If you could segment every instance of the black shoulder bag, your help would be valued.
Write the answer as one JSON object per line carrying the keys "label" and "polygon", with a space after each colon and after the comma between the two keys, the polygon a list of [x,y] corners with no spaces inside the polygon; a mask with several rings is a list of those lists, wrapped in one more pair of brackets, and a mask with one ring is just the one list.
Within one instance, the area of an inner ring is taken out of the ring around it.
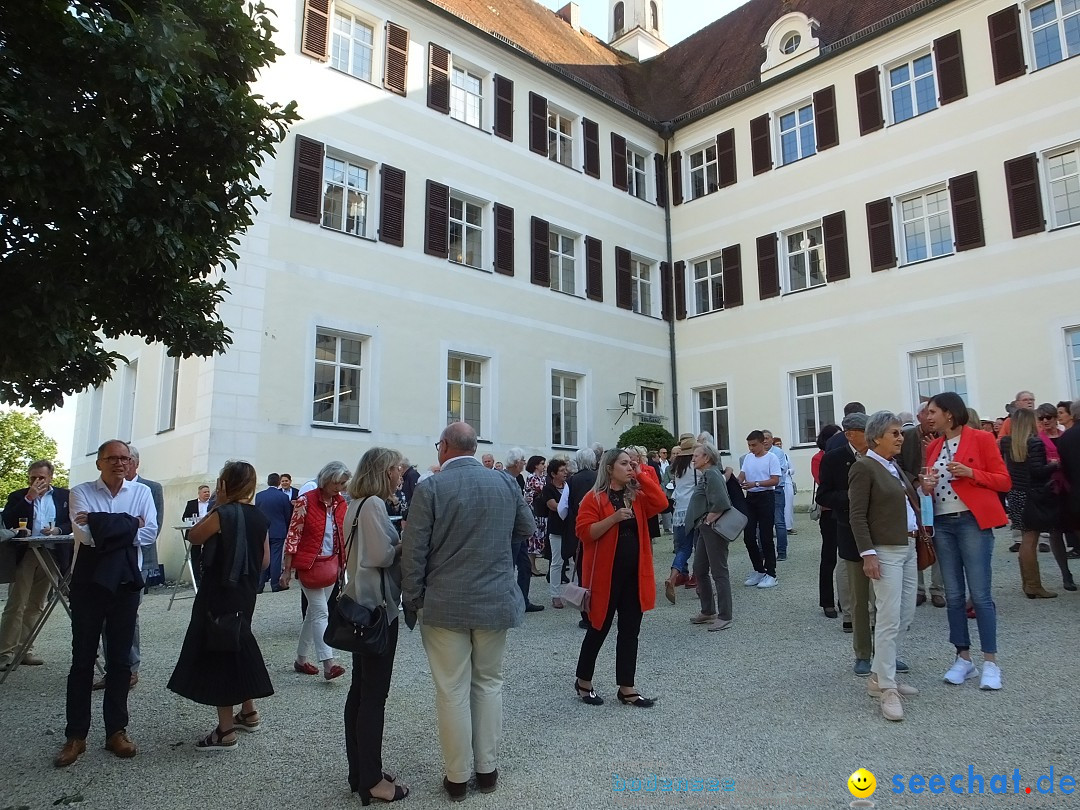
{"label": "black shoulder bag", "polygon": [[[383,603],[372,608],[360,604],[344,592],[344,565],[330,600],[328,621],[323,640],[330,647],[345,651],[376,656],[385,654],[388,645],[389,623],[386,606],[385,573],[380,569],[380,581]],[[366,498],[357,510],[346,546],[346,561],[350,553],[358,530],[358,518]]]}

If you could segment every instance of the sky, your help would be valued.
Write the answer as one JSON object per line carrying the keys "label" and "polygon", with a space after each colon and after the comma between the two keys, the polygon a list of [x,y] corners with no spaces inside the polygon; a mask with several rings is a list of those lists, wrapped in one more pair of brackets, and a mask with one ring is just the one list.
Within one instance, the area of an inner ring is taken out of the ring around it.
{"label": "sky", "polygon": [[[747,0],[661,0],[664,4],[664,38],[668,45],[673,45],[745,3]],[[601,39],[606,40],[608,35],[608,13],[615,0],[577,0],[581,13],[582,27]],[[542,4],[554,10],[562,8],[570,0],[539,0]]]}

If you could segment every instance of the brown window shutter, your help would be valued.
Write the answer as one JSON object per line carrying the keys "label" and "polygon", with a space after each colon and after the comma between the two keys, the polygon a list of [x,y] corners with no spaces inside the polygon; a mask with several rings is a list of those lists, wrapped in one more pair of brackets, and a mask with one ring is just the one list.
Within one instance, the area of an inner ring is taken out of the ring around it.
{"label": "brown window shutter", "polygon": [[633,309],[632,294],[631,261],[631,253],[624,248],[615,247],[615,256],[616,306],[623,309],[629,310]]}
{"label": "brown window shutter", "polygon": [[838,126],[835,99],[835,86],[829,86],[814,93],[813,97],[816,143],[819,152],[839,145]]}
{"label": "brown window shutter", "polygon": [[449,194],[449,187],[428,179],[426,189],[425,244],[425,254],[448,259]]}
{"label": "brown window shutter", "polygon": [[670,159],[671,191],[671,202],[673,206],[680,205],[683,201],[683,186],[681,174],[681,151],[671,152]]}
{"label": "brown window shutter", "polygon": [[674,301],[674,310],[676,320],[684,320],[687,316],[686,275],[686,261],[677,261],[674,265],[673,283]]}
{"label": "brown window shutter", "polygon": [[600,161],[599,128],[596,122],[583,118],[582,123],[584,150],[584,173],[598,179],[600,175]]}
{"label": "brown window shutter", "polygon": [[723,249],[721,256],[722,263],[723,299],[723,308],[727,309],[744,304],[741,262],[741,246],[737,244]]}
{"label": "brown window shutter", "polygon": [[496,273],[510,276],[514,275],[515,242],[514,235],[514,208],[495,203],[493,206],[495,223],[495,252],[494,269]]}
{"label": "brown window shutter", "polygon": [[627,145],[625,137],[612,132],[611,137],[612,161],[612,182],[614,187],[623,191],[628,191]]}
{"label": "brown window shutter", "polygon": [[509,141],[513,141],[513,81],[496,74],[494,78],[494,94],[495,98],[493,131],[496,135]]}
{"label": "brown window shutter", "polygon": [[603,278],[602,245],[601,240],[591,237],[586,237],[585,242],[586,266],[586,295],[590,300],[603,301]]}
{"label": "brown window shutter", "polygon": [[409,35],[408,29],[391,22],[386,22],[386,48],[384,78],[384,87],[394,93],[405,96],[407,92],[407,78]]}
{"label": "brown window shutter", "polygon": [[381,198],[379,240],[400,247],[404,244],[405,183],[406,177],[405,171],[384,164],[381,171]]}
{"label": "brown window shutter", "polygon": [[866,203],[866,211],[871,271],[875,272],[895,267],[897,263],[895,248],[895,242],[892,218],[892,201],[889,197]]}
{"label": "brown window shutter", "polygon": [[673,319],[673,299],[674,295],[673,288],[673,280],[671,264],[665,261],[660,263],[661,297],[661,319],[670,323]]}
{"label": "brown window shutter", "polygon": [[429,43],[428,62],[428,83],[427,106],[444,114],[449,114],[450,108],[450,51],[445,48],[434,43]]}
{"label": "brown window shutter", "polygon": [[665,163],[665,157],[661,154],[657,152],[654,156],[655,179],[656,191],[656,204],[661,208],[667,208],[667,181]]}
{"label": "brown window shutter", "polygon": [[858,73],[855,77],[860,134],[864,135],[882,129],[884,125],[882,103],[879,85],[879,70],[876,66]]}
{"label": "brown window shutter", "polygon": [[530,150],[546,157],[548,153],[547,136],[548,132],[547,119],[548,114],[546,98],[530,91],[529,96],[529,130]]}
{"label": "brown window shutter", "polygon": [[750,120],[751,153],[754,176],[769,171],[772,167],[772,160],[770,130],[770,116],[766,114]]}
{"label": "brown window shutter", "polygon": [[985,239],[978,186],[977,173],[973,172],[949,179],[949,192],[952,208],[955,247],[958,252],[985,246]]}
{"label": "brown window shutter", "polygon": [[1033,153],[1004,162],[1013,238],[1017,238],[1044,231],[1045,225],[1039,181],[1037,154]]}
{"label": "brown window shutter", "polygon": [[292,196],[291,217],[318,224],[320,220],[322,185],[322,174],[324,159],[324,145],[320,142],[298,135],[295,143]]}
{"label": "brown window shutter", "polygon": [[534,216],[531,220],[531,283],[546,287],[550,286],[550,274],[549,223]]}
{"label": "brown window shutter", "polygon": [[780,283],[777,250],[777,237],[774,232],[760,237],[756,241],[758,265],[759,299],[764,299],[780,296]]}
{"label": "brown window shutter", "polygon": [[1026,74],[1027,69],[1024,55],[1020,20],[1020,9],[1016,4],[988,16],[988,23],[992,58],[996,85]]}
{"label": "brown window shutter", "polygon": [[329,14],[330,0],[306,0],[304,10],[303,26],[301,42],[301,53],[326,62],[328,57],[329,21]]}
{"label": "brown window shutter", "polygon": [[827,281],[831,282],[850,278],[849,260],[846,227],[846,215],[843,210],[823,217],[822,222]]}
{"label": "brown window shutter", "polygon": [[933,50],[940,94],[939,101],[943,106],[966,97],[967,91],[961,41],[961,34],[958,30],[935,40],[933,44]]}
{"label": "brown window shutter", "polygon": [[735,148],[735,129],[730,129],[717,136],[717,142],[719,189],[735,184],[737,180],[736,153]]}

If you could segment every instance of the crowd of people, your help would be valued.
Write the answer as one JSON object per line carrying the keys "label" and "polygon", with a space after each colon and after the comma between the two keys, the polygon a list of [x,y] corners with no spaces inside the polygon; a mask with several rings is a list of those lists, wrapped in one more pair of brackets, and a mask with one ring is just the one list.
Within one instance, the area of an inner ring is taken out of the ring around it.
{"label": "crowd of people", "polygon": [[[246,461],[228,461],[213,487],[202,486],[183,511],[200,585],[169,690],[216,710],[216,727],[194,744],[205,753],[236,751],[240,735],[260,729],[257,701],[274,693],[251,623],[259,592],[300,586],[303,607],[294,672],[333,680],[353,671],[344,711],[349,786],[364,802],[404,800],[410,788],[382,765],[382,734],[400,623],[419,625],[435,688],[445,792],[453,801],[465,798],[471,778],[482,793],[497,789],[505,632],[547,606],[531,600],[532,578],[541,578],[552,609],[578,608],[583,635],[573,683],[574,694],[589,706],[605,703],[593,680],[598,653],[616,623],[615,676],[618,702],[640,709],[655,705],[636,683],[638,640],[644,613],[657,605],[653,542],[670,531],[673,557],[662,593],[676,605],[680,588],[694,589],[698,604],[690,622],[713,632],[733,626],[730,541],[717,527],[731,509],[746,516],[742,536],[750,568],[744,586],[775,589],[793,525],[794,471],[780,439],[761,429],[746,435],[747,452],[729,467],[710,434],[683,434],[671,449],[583,447],[570,457],[529,455],[514,447],[501,465],[489,453],[476,460],[477,435],[466,423],[453,423],[439,436],[437,469],[424,476],[394,449],[372,447],[354,467],[334,460],[298,490],[288,474],[271,474],[258,494],[256,470]],[[981,420],[955,392],[931,396],[914,416],[847,403],[841,424],[823,427],[812,463],[814,516],[820,525],[819,606],[853,636],[854,674],[865,677],[885,719],[903,720],[904,700],[919,691],[897,678],[911,668],[900,657],[903,636],[929,591],[931,604],[945,608],[955,659],[943,678],[955,686],[977,677],[983,690],[1002,689],[991,573],[994,528],[1012,525],[1024,593],[1033,599],[1054,597],[1042,584],[1037,554],[1045,533],[1067,590],[1075,590],[1068,563],[1080,524],[1080,404],[1038,406],[1023,391],[1001,425]],[[137,450],[114,439],[97,450],[98,478],[66,490],[51,485],[52,463],[37,461],[28,468],[28,487],[11,493],[2,516],[6,534],[74,534],[75,556],[58,549],[60,570],[69,570],[73,649],[67,685],[67,728],[56,766],[72,765],[85,750],[99,640],[104,640],[106,748],[122,758],[137,754],[127,732],[127,693],[137,679],[138,610],[151,554],[163,518],[150,483],[139,479]],[[50,583],[27,553],[19,561],[0,625],[0,665],[8,666],[38,620]],[[386,645],[340,660],[325,639],[330,612],[339,594],[387,615]],[[973,661],[969,618],[976,620],[982,669]],[[29,650],[21,663],[41,663]]]}

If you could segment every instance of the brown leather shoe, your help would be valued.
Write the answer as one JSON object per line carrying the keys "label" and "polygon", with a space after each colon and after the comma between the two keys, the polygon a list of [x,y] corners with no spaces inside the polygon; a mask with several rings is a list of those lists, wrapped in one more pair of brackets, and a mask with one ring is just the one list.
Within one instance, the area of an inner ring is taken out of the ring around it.
{"label": "brown leather shoe", "polygon": [[85,739],[75,738],[68,738],[66,742],[54,759],[54,765],[59,768],[68,766],[74,763],[86,750],[86,743]]}
{"label": "brown leather shoe", "polygon": [[934,607],[940,608],[944,608],[946,605],[946,600],[944,596],[938,595],[931,595],[931,602]]}
{"label": "brown leather shoe", "polygon": [[105,744],[105,748],[120,758],[131,758],[135,756],[137,752],[136,745],[130,740],[125,729],[112,733]]}
{"label": "brown leather shoe", "polygon": [[466,798],[467,792],[467,782],[459,783],[450,781],[448,777],[444,776],[443,783],[443,787],[451,801],[456,802],[462,801]]}
{"label": "brown leather shoe", "polygon": [[21,664],[28,666],[39,666],[44,665],[45,661],[33,653],[27,652],[24,656]]}
{"label": "brown leather shoe", "polygon": [[482,793],[490,793],[496,791],[498,776],[498,770],[496,769],[489,773],[476,773],[476,781],[478,790]]}
{"label": "brown leather shoe", "polygon": [[105,690],[105,681],[104,677],[93,683],[92,689],[96,691]]}

